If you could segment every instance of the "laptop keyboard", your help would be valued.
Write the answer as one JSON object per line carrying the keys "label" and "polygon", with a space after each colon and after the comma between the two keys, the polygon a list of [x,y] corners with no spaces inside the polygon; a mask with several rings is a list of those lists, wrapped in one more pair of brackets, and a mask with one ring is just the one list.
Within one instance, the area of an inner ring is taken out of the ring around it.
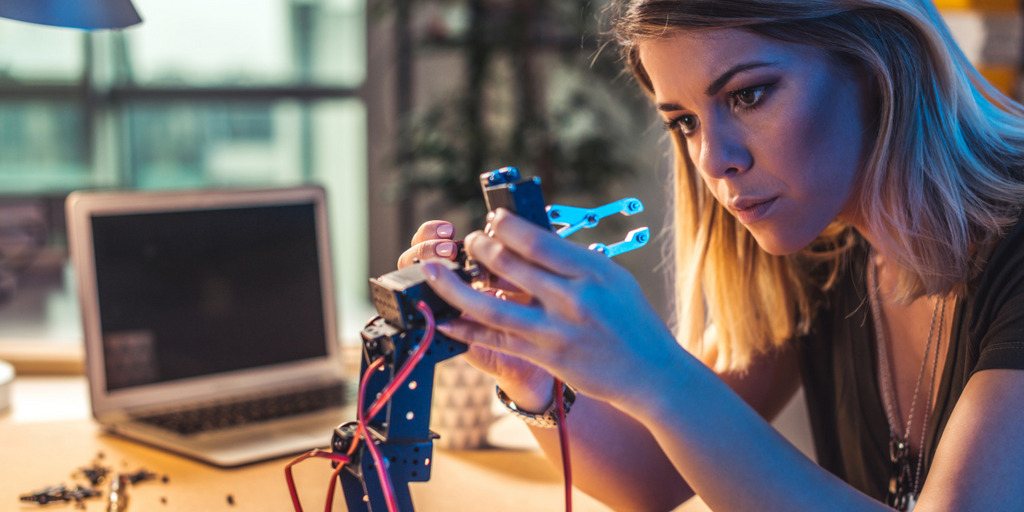
{"label": "laptop keyboard", "polygon": [[195,434],[244,424],[281,418],[319,410],[328,407],[345,405],[346,399],[344,386],[335,385],[328,387],[309,390],[293,393],[263,397],[251,400],[213,405],[201,408],[137,418],[137,420],[185,435]]}

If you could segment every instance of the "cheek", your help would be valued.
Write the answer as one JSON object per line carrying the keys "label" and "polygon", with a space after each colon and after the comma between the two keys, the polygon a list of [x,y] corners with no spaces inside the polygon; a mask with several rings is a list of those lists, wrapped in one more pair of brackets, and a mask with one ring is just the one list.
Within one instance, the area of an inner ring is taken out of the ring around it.
{"label": "cheek", "polygon": [[837,102],[823,99],[807,104],[812,108],[792,118],[789,129],[791,143],[787,149],[795,169],[801,169],[800,185],[808,199],[826,202],[841,209],[852,189],[861,164],[863,149],[863,127],[860,119],[852,105],[847,102]]}

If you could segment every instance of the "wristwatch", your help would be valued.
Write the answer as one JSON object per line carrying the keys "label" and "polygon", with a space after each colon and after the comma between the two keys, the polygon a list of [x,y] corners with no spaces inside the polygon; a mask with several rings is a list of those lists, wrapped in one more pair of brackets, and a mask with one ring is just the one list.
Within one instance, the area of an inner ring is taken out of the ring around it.
{"label": "wristwatch", "polygon": [[[557,401],[553,398],[545,410],[540,413],[535,413],[524,411],[517,406],[500,387],[496,386],[496,392],[499,399],[504,406],[513,414],[520,418],[528,425],[541,428],[554,428],[558,426],[557,407]],[[562,383],[561,388],[565,413],[567,415],[576,398],[576,389],[567,384]]]}

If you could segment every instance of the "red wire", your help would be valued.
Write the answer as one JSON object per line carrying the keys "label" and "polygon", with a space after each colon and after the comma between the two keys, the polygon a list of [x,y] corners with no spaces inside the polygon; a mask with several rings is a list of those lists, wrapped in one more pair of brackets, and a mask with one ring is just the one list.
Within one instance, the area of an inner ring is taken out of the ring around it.
{"label": "red wire", "polygon": [[[365,394],[367,384],[373,372],[383,365],[384,360],[380,357],[368,366],[360,385],[357,410],[357,417],[358,429],[350,452],[354,451],[354,447],[359,439],[365,438],[367,449],[374,461],[378,477],[381,483],[384,496],[389,512],[397,512],[397,504],[394,495],[394,490],[379,450],[375,443],[369,436],[363,404],[363,398]],[[383,393],[375,400],[374,405],[387,396]]]}
{"label": "red wire", "polygon": [[[327,458],[334,461],[339,462],[338,471],[350,460],[347,456],[336,454],[318,449],[314,449],[294,459],[285,466],[285,473],[290,495],[294,509],[298,512],[303,512],[294,483],[292,472],[292,466],[307,459],[312,457]],[[327,508],[328,512],[330,511],[331,502],[333,501],[334,477],[332,477],[330,490],[328,494]],[[335,476],[337,475],[337,470]]]}
{"label": "red wire", "polygon": [[570,453],[569,440],[566,419],[565,406],[563,392],[563,382],[555,378],[554,391],[558,424],[558,430],[561,452],[564,478],[565,494],[565,508],[566,512],[571,512],[572,508],[572,483]]}
{"label": "red wire", "polygon": [[368,412],[370,418],[374,417],[409,376],[415,367],[422,359],[429,348],[435,333],[435,320],[431,311],[424,301],[417,302],[417,308],[424,316],[426,323],[425,332],[416,350],[409,359],[402,367],[391,382],[381,394],[381,395],[373,404]]}
{"label": "red wire", "polygon": [[384,358],[378,358],[369,364],[360,382],[357,403],[357,430],[347,453],[350,455],[354,453],[365,433],[365,422],[363,421],[364,403],[364,398],[366,391],[366,387],[373,372],[378,370],[384,363]]}
{"label": "red wire", "polygon": [[376,359],[369,365],[360,382],[357,403],[357,430],[346,456],[323,451],[317,449],[296,458],[285,467],[286,477],[294,509],[298,512],[303,511],[295,488],[291,470],[292,466],[311,457],[327,458],[341,462],[333,472],[325,506],[327,512],[331,512],[336,479],[344,466],[349,462],[361,439],[366,439],[367,448],[374,460],[378,476],[381,482],[389,512],[397,512],[397,499],[385,465],[385,461],[378,447],[369,437],[366,419],[375,417],[401,386],[424,356],[433,340],[435,329],[435,321],[432,312],[424,301],[418,301],[417,308],[424,316],[426,323],[425,331],[416,350],[401,368],[392,381],[373,402],[368,410],[363,407],[366,387],[374,371],[378,370],[384,363],[384,359]]}
{"label": "red wire", "polygon": [[[389,476],[386,470],[384,459],[375,443],[368,438],[368,431],[366,425],[367,418],[374,418],[408,377],[417,364],[421,361],[433,340],[435,329],[435,321],[432,312],[425,302],[419,301],[416,308],[422,313],[426,322],[425,332],[416,350],[396,374],[394,378],[375,400],[368,410],[364,413],[361,403],[357,410],[360,432],[367,442],[367,448],[374,460],[378,476],[381,481],[385,499],[389,512],[397,512],[397,499]],[[370,373],[382,364],[382,360],[378,359],[368,368],[361,387],[359,397],[361,401],[365,391],[365,383],[369,378]]]}

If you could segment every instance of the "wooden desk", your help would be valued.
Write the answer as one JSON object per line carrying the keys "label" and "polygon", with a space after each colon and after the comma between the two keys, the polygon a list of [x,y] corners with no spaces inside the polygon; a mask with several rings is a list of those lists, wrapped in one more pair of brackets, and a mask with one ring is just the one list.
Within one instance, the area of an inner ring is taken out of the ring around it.
{"label": "wooden desk", "polygon": [[[104,433],[90,417],[86,384],[84,376],[17,376],[13,384],[12,409],[0,413],[0,511],[75,511],[74,504],[39,505],[19,502],[18,496],[62,483],[73,485],[71,473],[90,464],[101,451],[106,465],[125,473],[143,468],[169,480],[166,484],[151,480],[130,488],[129,512],[226,511],[291,511],[292,507],[283,470],[291,456],[237,469],[221,469]],[[545,512],[564,511],[564,492],[561,475],[536,449],[449,451],[435,448],[431,481],[409,484],[417,512]],[[296,466],[293,472],[305,511],[323,511],[331,468],[327,460],[311,459]],[[607,512],[611,510],[578,490],[574,492],[573,510],[577,512]],[[708,512],[707,506],[697,497],[677,507],[674,512]],[[104,500],[86,500],[86,511],[101,512],[107,509]],[[334,512],[346,512],[340,488],[336,489]],[[235,504],[227,503],[230,494]]]}
{"label": "wooden desk", "polygon": [[[0,485],[0,510],[41,510],[38,505],[30,503],[19,505],[18,495],[52,485],[72,482],[68,475],[79,467],[89,465],[101,451],[105,465],[127,472],[143,468],[168,478],[168,482],[148,481],[130,487],[130,511],[228,511],[292,511],[283,469],[290,457],[230,470],[220,469],[99,432],[96,425],[87,420],[0,425],[0,458],[6,466]],[[557,511],[563,509],[561,477],[538,452],[501,450],[447,451],[435,449],[431,481],[409,484],[417,511]],[[296,466],[294,474],[305,511],[323,510],[331,470],[328,460],[313,459]],[[574,511],[604,511],[609,510],[578,491],[574,497]],[[105,501],[93,499],[85,501],[88,511],[105,511]],[[346,510],[339,488],[336,493],[334,510],[342,512]],[[73,505],[54,505],[42,510],[74,510]],[[234,505],[228,503],[229,494],[233,499]]]}
{"label": "wooden desk", "polygon": [[[73,484],[70,474],[78,468],[90,465],[99,452],[104,454],[104,464],[124,473],[142,468],[168,478],[168,482],[148,481],[130,487],[130,511],[287,511],[292,509],[283,469],[290,457],[234,469],[220,469],[128,440],[104,434],[81,406],[85,391],[83,378],[17,377],[13,410],[0,415],[0,460],[4,465],[0,486],[0,510],[75,510],[72,503],[43,506],[20,502],[17,496],[61,483]],[[498,450],[449,451],[435,449],[430,482],[409,484],[417,512],[448,511],[564,511],[562,475],[535,450]],[[331,469],[328,460],[312,459],[295,466],[294,474],[305,511],[323,510]],[[610,510],[578,491],[574,495],[574,510],[604,512]],[[85,500],[86,511],[104,511],[106,503],[101,499]],[[344,512],[346,508],[339,487],[336,491],[334,511]],[[227,502],[231,494],[234,505]]]}

